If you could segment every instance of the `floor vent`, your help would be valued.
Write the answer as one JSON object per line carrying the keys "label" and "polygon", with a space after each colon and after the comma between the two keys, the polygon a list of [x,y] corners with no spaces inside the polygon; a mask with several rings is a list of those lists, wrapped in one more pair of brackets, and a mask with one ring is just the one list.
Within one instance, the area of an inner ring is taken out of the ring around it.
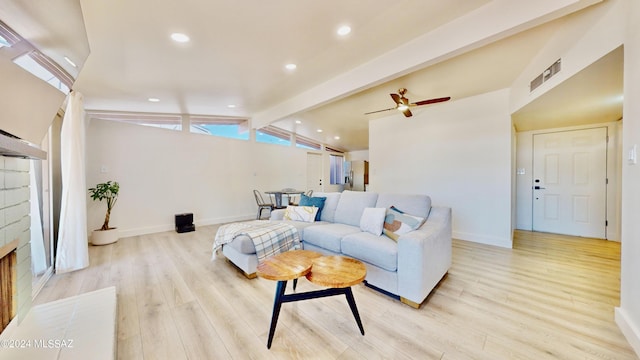
{"label": "floor vent", "polygon": [[534,91],[538,87],[548,80],[556,74],[561,70],[561,59],[559,59],[546,69],[539,75],[534,78],[530,83],[530,92]]}

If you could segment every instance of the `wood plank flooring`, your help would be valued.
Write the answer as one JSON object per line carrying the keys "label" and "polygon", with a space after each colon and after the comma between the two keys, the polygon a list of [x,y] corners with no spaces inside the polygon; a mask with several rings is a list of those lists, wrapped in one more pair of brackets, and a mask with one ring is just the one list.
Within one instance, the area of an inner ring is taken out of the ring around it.
{"label": "wood plank flooring", "polygon": [[[266,345],[276,282],[262,279],[247,279],[221,256],[211,262],[211,247],[217,226],[207,226],[190,233],[169,232],[125,238],[112,245],[90,247],[91,268],[53,276],[34,301],[38,304],[114,285],[118,295],[118,359],[514,359],[638,359],[614,323],[614,307],[619,305],[620,261],[620,243],[599,240],[517,231],[512,250],[457,240],[453,242],[453,267],[419,311],[361,285],[354,286],[353,290],[365,330],[365,337],[360,333],[344,297],[332,297],[284,304],[270,351]],[[318,288],[304,279],[298,283],[299,292]]]}

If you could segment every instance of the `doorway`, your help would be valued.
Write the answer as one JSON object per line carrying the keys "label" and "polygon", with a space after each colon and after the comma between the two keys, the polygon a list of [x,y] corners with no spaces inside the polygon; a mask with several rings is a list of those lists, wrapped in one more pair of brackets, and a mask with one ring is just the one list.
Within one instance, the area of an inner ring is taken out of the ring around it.
{"label": "doorway", "polygon": [[323,191],[323,185],[322,181],[323,177],[323,158],[322,154],[308,152],[307,155],[307,190],[312,190],[315,192],[319,192]]}
{"label": "doorway", "polygon": [[563,131],[533,135],[533,198],[532,223],[534,231],[556,233],[576,236],[606,239],[607,213],[607,153],[608,129],[604,127]]}

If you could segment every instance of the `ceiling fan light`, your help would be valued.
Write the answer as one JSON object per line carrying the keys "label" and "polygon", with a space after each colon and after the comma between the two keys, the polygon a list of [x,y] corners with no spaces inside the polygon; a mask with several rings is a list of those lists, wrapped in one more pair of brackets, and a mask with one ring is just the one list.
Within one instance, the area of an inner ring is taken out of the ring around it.
{"label": "ceiling fan light", "polygon": [[397,108],[398,110],[402,112],[403,111],[407,110],[409,107],[407,105],[403,104],[399,104]]}

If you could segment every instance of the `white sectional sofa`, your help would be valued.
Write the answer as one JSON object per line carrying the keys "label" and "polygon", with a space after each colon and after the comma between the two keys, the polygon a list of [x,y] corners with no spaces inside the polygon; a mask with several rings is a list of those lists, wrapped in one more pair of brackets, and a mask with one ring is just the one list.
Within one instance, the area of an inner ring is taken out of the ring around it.
{"label": "white sectional sofa", "polygon": [[[414,307],[419,307],[433,289],[447,272],[451,265],[452,250],[451,233],[451,209],[447,207],[431,206],[431,198],[426,195],[414,195],[345,191],[341,193],[314,193],[313,197],[326,197],[320,216],[320,221],[306,222],[283,220],[285,210],[277,210],[272,212],[270,221],[286,221],[298,228],[304,249],[316,251],[328,255],[343,255],[362,260],[367,267],[366,284],[398,298],[403,302]],[[361,230],[361,220],[366,208],[389,208],[393,206],[407,214],[427,219],[418,229],[400,235],[396,241],[385,235],[377,235]],[[223,248],[223,254],[247,274],[255,273],[257,262],[252,240],[241,237]]]}

